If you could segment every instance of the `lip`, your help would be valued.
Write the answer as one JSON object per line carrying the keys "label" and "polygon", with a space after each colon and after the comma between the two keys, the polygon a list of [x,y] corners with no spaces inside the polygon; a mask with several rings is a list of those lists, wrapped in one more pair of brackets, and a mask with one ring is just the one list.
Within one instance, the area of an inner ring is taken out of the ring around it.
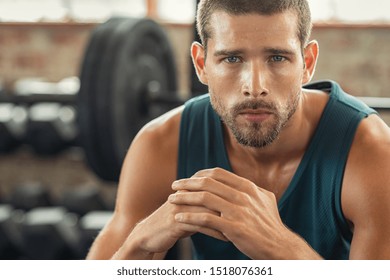
{"label": "lip", "polygon": [[264,109],[246,109],[241,111],[240,110],[240,114],[270,114],[273,113],[269,111]]}
{"label": "lip", "polygon": [[252,122],[260,122],[264,121],[269,118],[272,114],[272,112],[265,110],[261,109],[251,110],[253,109],[248,109],[240,112],[239,115],[243,117],[246,120]]}

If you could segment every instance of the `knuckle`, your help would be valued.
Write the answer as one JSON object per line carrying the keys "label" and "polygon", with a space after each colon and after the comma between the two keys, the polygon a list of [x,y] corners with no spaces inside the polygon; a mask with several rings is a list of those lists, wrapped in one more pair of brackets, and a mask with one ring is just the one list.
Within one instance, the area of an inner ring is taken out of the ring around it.
{"label": "knuckle", "polygon": [[201,191],[203,192],[198,192],[194,198],[196,199],[196,203],[203,205],[205,202],[206,200],[207,202],[208,194],[208,193]]}
{"label": "knuckle", "polygon": [[252,199],[250,195],[251,194],[245,193],[241,193],[239,199],[240,202],[241,200],[242,205],[246,205],[250,204]]}
{"label": "knuckle", "polygon": [[182,205],[172,204],[171,207],[170,214],[174,216],[174,215],[183,211],[183,207]]}
{"label": "knuckle", "polygon": [[210,194],[207,192],[201,192],[200,194],[200,198],[202,202],[206,202],[209,198]]}
{"label": "knuckle", "polygon": [[244,195],[244,200],[246,204],[247,204],[251,203],[252,199],[252,198],[248,193],[244,193],[243,197]]}
{"label": "knuckle", "polygon": [[197,172],[198,173],[195,173],[196,176],[201,177],[211,177],[216,175],[220,173],[222,169],[218,167],[214,167],[216,168],[206,169],[202,170]]}
{"label": "knuckle", "polygon": [[204,226],[209,226],[212,222],[211,217],[208,215],[207,214],[203,215],[200,219],[200,224]]}
{"label": "knuckle", "polygon": [[212,169],[210,169],[210,174],[213,176],[215,176],[221,173],[223,169],[220,168],[220,167],[216,167]]}
{"label": "knuckle", "polygon": [[256,193],[257,192],[259,188],[255,183],[251,182],[249,186],[249,188],[252,193]]}
{"label": "knuckle", "polygon": [[255,183],[251,182],[250,183],[248,186],[247,193],[251,196],[255,197],[257,196],[260,191],[261,193],[260,189]]}
{"label": "knuckle", "polygon": [[201,179],[200,177],[198,181],[199,183],[199,188],[202,189],[203,189],[209,184],[210,180],[208,177],[201,177]]}
{"label": "knuckle", "polygon": [[268,192],[268,194],[269,198],[275,201],[277,200],[276,197],[275,193],[271,192]]}
{"label": "knuckle", "polygon": [[209,190],[211,185],[213,184],[214,180],[212,178],[208,177],[201,177],[200,179],[199,177],[198,186],[198,190],[203,191],[207,191]]}

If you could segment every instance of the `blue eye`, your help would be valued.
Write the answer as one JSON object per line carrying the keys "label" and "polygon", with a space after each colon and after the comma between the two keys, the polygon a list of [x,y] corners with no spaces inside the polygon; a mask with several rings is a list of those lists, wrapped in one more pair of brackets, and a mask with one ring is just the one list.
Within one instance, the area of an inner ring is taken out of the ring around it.
{"label": "blue eye", "polygon": [[282,56],[278,55],[275,55],[271,57],[271,61],[276,62],[282,62],[286,60],[286,58]]}
{"label": "blue eye", "polygon": [[225,61],[232,64],[235,63],[237,63],[241,61],[239,57],[235,56],[231,56],[226,58],[225,57]]}

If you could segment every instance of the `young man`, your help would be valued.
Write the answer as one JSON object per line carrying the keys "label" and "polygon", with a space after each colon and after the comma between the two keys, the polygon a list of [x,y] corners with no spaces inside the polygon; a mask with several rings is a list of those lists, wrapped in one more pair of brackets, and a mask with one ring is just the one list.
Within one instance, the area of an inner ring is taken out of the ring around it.
{"label": "young man", "polygon": [[323,82],[307,85],[313,76],[318,54],[318,44],[314,41],[308,42],[311,27],[310,12],[306,0],[205,0],[200,2],[196,21],[203,44],[193,43],[191,53],[200,80],[209,87],[210,94],[197,98],[153,121],[144,127],[133,142],[124,163],[119,185],[116,208],[113,218],[100,234],[91,249],[88,258],[137,259],[159,259],[181,238],[191,236],[197,258],[216,259],[234,258],[269,259],[390,259],[390,141],[390,130],[374,111],[345,93],[333,82]]}

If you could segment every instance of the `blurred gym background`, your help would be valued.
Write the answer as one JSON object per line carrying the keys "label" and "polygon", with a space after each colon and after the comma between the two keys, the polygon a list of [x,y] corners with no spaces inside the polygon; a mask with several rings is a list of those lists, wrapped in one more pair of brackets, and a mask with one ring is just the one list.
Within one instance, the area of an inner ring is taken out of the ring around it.
{"label": "blurred gym background", "polygon": [[[91,169],[85,159],[84,149],[79,145],[77,127],[71,126],[77,114],[72,106],[17,108],[4,106],[0,104],[0,259],[83,259],[93,239],[113,210],[117,184],[100,179]],[[179,91],[183,93],[183,98],[188,98],[194,88],[189,48],[194,36],[195,0],[0,0],[0,90],[2,95],[28,91],[77,94],[81,64],[91,31],[98,25],[115,16],[138,17],[149,17],[157,21],[167,33],[175,55]],[[390,23],[389,4],[387,0],[356,1],[350,0],[309,0],[312,7],[314,26],[312,37],[320,42],[320,56],[314,80],[334,79],[353,95],[364,97],[390,97]],[[55,137],[42,133],[42,127],[34,129],[34,118],[47,121],[52,131],[48,134],[58,133]],[[29,132],[22,142],[18,137],[21,129]],[[390,115],[387,110],[380,113],[389,125]],[[10,122],[17,123],[15,127],[8,131]],[[46,139],[58,139],[51,143]],[[11,131],[16,136],[10,137]],[[17,124],[24,123],[23,128]]]}

